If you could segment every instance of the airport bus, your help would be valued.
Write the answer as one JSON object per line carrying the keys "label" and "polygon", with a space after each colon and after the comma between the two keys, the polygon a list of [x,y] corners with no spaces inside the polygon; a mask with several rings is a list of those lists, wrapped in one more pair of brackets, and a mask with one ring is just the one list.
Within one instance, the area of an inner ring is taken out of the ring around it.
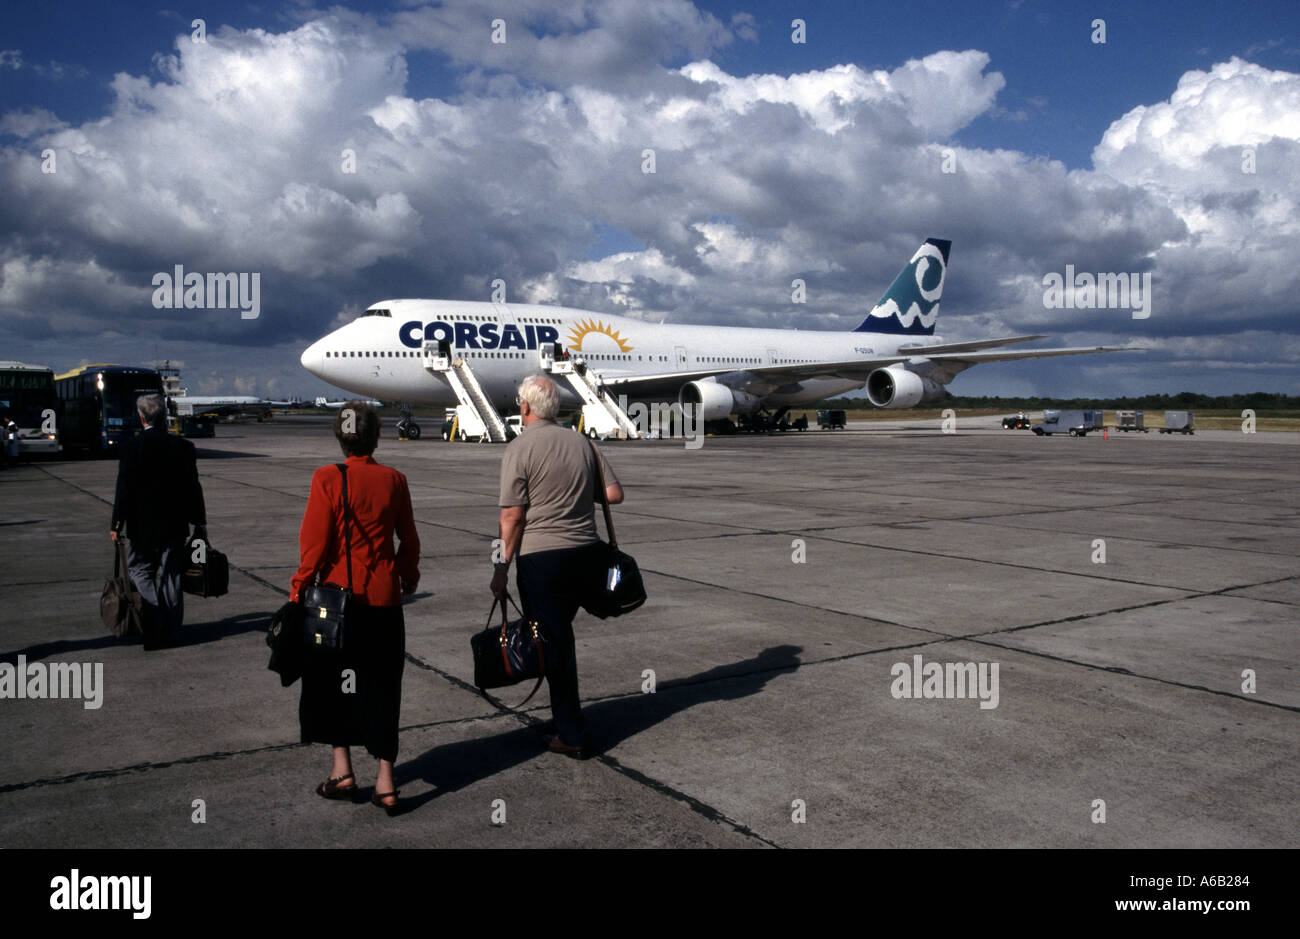
{"label": "airport bus", "polygon": [[12,418],[18,428],[19,456],[37,453],[57,453],[61,447],[58,437],[58,406],[52,370],[46,367],[11,361],[0,362],[0,415]]}
{"label": "airport bus", "polygon": [[60,440],[65,450],[83,450],[96,455],[116,454],[122,443],[140,431],[136,405],[137,397],[144,394],[163,394],[162,380],[158,371],[154,369],[103,364],[94,364],[80,367],[55,377],[55,388],[62,411],[59,420]]}

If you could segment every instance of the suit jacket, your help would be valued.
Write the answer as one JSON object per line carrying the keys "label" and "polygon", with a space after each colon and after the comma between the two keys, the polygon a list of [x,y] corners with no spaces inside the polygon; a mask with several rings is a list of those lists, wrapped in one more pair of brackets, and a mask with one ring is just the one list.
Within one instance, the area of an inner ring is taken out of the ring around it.
{"label": "suit jacket", "polygon": [[[407,481],[404,474],[367,456],[346,458],[351,519],[352,590],[359,601],[370,606],[399,606],[401,602],[401,579],[417,584],[420,544],[415,525]],[[342,475],[335,464],[315,470],[300,535],[300,566],[291,581],[291,600],[298,601],[302,590],[320,569],[323,581],[342,586],[348,585],[342,509]],[[394,550],[393,533],[400,537],[400,548]]]}
{"label": "suit jacket", "polygon": [[112,522],[113,529],[120,531],[124,523],[126,535],[135,543],[156,547],[171,545],[183,540],[189,533],[188,525],[206,526],[205,504],[197,472],[195,447],[190,441],[168,433],[164,427],[150,427],[125,445],[121,451]]}

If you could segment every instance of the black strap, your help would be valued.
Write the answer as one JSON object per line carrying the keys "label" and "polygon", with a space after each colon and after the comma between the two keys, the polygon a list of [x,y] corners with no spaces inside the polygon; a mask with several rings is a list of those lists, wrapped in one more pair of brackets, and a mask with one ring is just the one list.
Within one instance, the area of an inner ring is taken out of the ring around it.
{"label": "black strap", "polygon": [[345,553],[347,568],[348,582],[347,586],[350,593],[353,588],[353,581],[350,554],[350,523],[351,517],[348,493],[348,480],[346,470],[346,464],[337,464],[342,476],[342,505],[345,533]]}
{"label": "black strap", "polygon": [[593,442],[589,438],[588,442],[592,452],[599,488],[599,498],[603,511],[609,537],[610,547],[617,548],[617,544],[610,510],[606,494],[606,487],[601,466],[601,460]]}

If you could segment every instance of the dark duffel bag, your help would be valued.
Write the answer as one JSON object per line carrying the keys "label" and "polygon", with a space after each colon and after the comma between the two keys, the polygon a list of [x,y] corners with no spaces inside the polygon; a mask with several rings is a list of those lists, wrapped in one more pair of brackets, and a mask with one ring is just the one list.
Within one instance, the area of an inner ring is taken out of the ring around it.
{"label": "dark duffel bag", "polygon": [[105,582],[101,595],[100,610],[102,620],[107,629],[118,638],[130,635],[142,635],[143,599],[130,578],[127,565],[125,544],[120,540],[115,544],[114,575]]}
{"label": "dark duffel bag", "polygon": [[[488,616],[488,627],[471,637],[471,646],[474,665],[474,683],[481,690],[510,686],[531,678],[537,679],[537,683],[523,704],[532,698],[544,677],[548,641],[534,621],[521,618],[511,621],[507,619],[506,599],[495,600]],[[500,625],[492,625],[492,618],[499,604],[502,612]]]}
{"label": "dark duffel bag", "polygon": [[597,478],[598,494],[602,507],[609,539],[608,543],[603,543],[598,574],[601,580],[592,582],[581,605],[586,612],[601,619],[620,616],[636,609],[645,603],[647,598],[641,574],[634,559],[618,548],[610,508],[606,498],[606,488],[599,458],[591,443]]}
{"label": "dark duffel bag", "polygon": [[643,581],[635,560],[612,544],[604,543],[602,547],[598,584],[594,584],[590,594],[582,606],[590,614],[601,619],[619,616],[636,609],[646,602],[646,596]]}
{"label": "dark duffel bag", "polygon": [[205,598],[225,595],[228,591],[229,583],[229,566],[227,556],[202,539],[194,539],[186,543],[187,565],[182,577],[182,588],[185,593]]}

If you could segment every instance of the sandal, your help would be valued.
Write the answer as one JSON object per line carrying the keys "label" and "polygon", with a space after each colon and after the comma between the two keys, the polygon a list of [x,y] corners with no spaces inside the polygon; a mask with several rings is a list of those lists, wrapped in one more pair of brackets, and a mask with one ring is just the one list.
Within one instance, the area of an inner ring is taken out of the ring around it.
{"label": "sandal", "polygon": [[317,786],[315,790],[316,794],[324,798],[334,800],[355,800],[357,788],[355,781],[350,786],[339,786],[345,780],[354,779],[354,774],[350,773],[336,778],[330,778]]}
{"label": "sandal", "polygon": [[384,810],[389,817],[395,816],[401,813],[402,809],[401,803],[396,801],[391,804],[383,802],[385,798],[398,796],[401,790],[396,790],[386,793],[380,793],[377,791],[373,793],[370,800],[372,804]]}

